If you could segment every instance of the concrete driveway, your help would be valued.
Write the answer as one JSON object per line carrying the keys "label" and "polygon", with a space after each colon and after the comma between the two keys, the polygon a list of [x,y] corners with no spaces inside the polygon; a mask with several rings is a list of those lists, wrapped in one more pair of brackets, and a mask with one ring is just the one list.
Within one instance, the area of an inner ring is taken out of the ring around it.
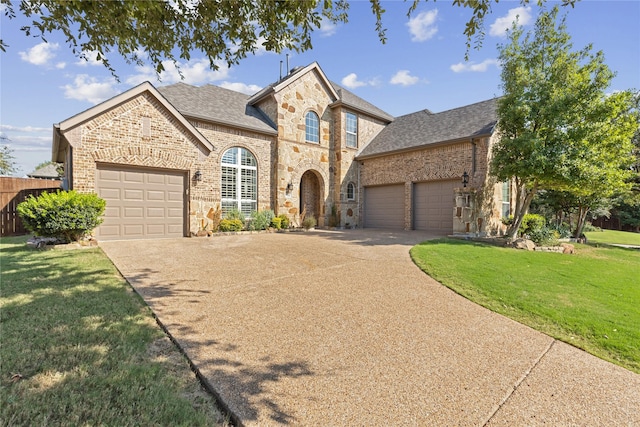
{"label": "concrete driveway", "polygon": [[408,253],[411,245],[431,237],[417,232],[389,232],[370,230],[350,230],[341,232],[272,233],[169,240],[102,242],[100,246],[145,300],[240,424],[251,426],[283,425],[314,426],[453,425],[457,426],[574,425],[640,425],[640,376],[597,358],[469,302],[428,277],[413,264]]}

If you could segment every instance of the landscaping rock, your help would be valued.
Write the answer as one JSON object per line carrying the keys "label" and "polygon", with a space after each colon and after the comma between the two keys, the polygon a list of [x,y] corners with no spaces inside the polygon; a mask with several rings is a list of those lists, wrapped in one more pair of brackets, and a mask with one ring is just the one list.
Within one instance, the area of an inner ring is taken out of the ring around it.
{"label": "landscaping rock", "polygon": [[575,247],[573,244],[565,243],[560,243],[560,247],[564,248],[563,249],[563,253],[566,254],[574,254],[575,252]]}
{"label": "landscaping rock", "polygon": [[513,247],[517,249],[522,249],[530,251],[534,251],[536,246],[534,242],[528,239],[519,238],[514,241],[513,242]]}

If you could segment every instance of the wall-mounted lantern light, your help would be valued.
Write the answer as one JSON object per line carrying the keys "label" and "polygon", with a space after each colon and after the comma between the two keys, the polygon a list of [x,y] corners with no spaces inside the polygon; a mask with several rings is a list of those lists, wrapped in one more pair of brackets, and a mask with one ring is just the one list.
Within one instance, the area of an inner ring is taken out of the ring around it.
{"label": "wall-mounted lantern light", "polygon": [[202,181],[202,172],[199,170],[197,170],[194,174],[193,179],[196,181]]}
{"label": "wall-mounted lantern light", "polygon": [[469,174],[465,170],[462,176],[462,180],[463,186],[464,187],[466,188],[468,183],[469,183]]}
{"label": "wall-mounted lantern light", "polygon": [[292,183],[288,183],[286,188],[286,192],[289,193],[291,193],[293,191],[293,187]]}

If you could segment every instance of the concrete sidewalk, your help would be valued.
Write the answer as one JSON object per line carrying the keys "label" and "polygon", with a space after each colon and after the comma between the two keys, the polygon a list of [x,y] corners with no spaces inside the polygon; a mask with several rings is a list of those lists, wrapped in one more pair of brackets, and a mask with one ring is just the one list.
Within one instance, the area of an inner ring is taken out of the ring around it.
{"label": "concrete sidewalk", "polygon": [[414,243],[433,237],[417,232],[389,232],[370,230],[350,230],[341,232],[272,233],[171,240],[102,242],[100,246],[145,300],[231,412],[243,425],[350,426],[408,425],[503,426],[569,425],[640,426],[640,376],[473,304],[428,277],[413,264],[407,252]]}

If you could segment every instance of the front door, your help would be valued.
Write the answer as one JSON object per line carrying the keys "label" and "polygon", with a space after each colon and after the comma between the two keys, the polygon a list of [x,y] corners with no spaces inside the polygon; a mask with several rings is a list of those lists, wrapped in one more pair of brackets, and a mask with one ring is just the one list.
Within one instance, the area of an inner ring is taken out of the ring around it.
{"label": "front door", "polygon": [[300,182],[300,213],[305,212],[305,217],[313,216],[318,222],[320,225],[320,216],[322,215],[321,208],[322,205],[321,200],[321,192],[320,181],[316,173],[311,170],[307,170],[302,176]]}

